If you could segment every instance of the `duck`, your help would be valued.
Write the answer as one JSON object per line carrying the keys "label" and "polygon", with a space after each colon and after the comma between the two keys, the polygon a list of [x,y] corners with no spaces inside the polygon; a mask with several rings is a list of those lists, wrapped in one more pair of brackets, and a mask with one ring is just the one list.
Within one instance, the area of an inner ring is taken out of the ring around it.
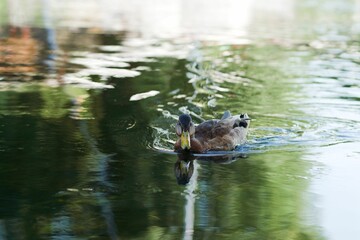
{"label": "duck", "polygon": [[236,115],[232,115],[229,111],[225,111],[221,119],[214,119],[205,121],[200,124],[195,126],[190,115],[188,114],[181,114],[175,127],[175,132],[179,138],[177,140],[174,145],[174,152],[184,152],[205,153],[209,151],[233,151],[237,146],[245,143],[251,120],[247,113]]}

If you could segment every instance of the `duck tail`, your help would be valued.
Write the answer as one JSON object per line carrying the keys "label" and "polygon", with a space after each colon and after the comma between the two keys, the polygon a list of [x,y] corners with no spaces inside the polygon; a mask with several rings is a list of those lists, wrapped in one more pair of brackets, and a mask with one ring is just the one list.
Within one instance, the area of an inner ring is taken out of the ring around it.
{"label": "duck tail", "polygon": [[229,118],[232,116],[230,112],[231,111],[226,110],[228,111],[225,111],[221,119],[222,120]]}

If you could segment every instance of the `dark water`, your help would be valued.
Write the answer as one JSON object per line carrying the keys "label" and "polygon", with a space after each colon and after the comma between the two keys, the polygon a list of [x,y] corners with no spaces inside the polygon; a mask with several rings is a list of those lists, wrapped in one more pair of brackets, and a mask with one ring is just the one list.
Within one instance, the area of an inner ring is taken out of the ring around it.
{"label": "dark water", "polygon": [[[292,20],[288,22],[269,22],[257,16],[250,26],[247,35],[228,42],[198,38],[148,38],[125,31],[104,31],[94,28],[73,29],[68,27],[37,26],[19,27],[4,22],[0,30],[0,239],[359,239],[360,195],[358,186],[360,166],[360,78],[359,5],[358,1],[334,1],[315,3],[307,1],[295,4]],[[246,112],[253,118],[247,144],[224,156],[202,156],[182,158],[170,152],[176,137],[174,130],[177,116],[183,112],[190,112],[196,124],[205,119],[218,118],[226,109],[234,113]],[[188,168],[184,177],[177,180],[174,168]]]}

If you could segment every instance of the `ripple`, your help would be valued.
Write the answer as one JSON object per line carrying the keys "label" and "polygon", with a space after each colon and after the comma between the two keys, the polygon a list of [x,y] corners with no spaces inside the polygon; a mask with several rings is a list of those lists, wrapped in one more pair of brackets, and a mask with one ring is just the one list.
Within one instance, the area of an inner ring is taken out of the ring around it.
{"label": "ripple", "polygon": [[[347,142],[359,141],[360,131],[360,109],[358,85],[360,68],[352,45],[345,45],[340,41],[333,42],[324,38],[298,50],[288,56],[276,55],[283,61],[279,64],[266,62],[268,58],[257,53],[250,53],[251,57],[242,52],[230,51],[225,47],[214,50],[226,49],[221,51],[222,57],[203,51],[196,47],[190,52],[190,63],[186,65],[188,82],[193,87],[193,91],[184,93],[182,89],[177,88],[169,92],[166,103],[156,109],[163,114],[160,118],[173,119],[172,123],[159,124],[154,131],[155,144],[149,144],[151,149],[173,153],[172,148],[177,135],[166,129],[173,129],[177,114],[181,112],[187,112],[194,116],[194,121],[198,123],[206,119],[216,118],[216,111],[220,111],[228,107],[236,109],[240,107],[245,108],[249,114],[256,117],[250,129],[247,143],[233,151],[249,154],[260,152],[276,150],[296,151],[300,148],[322,147]],[[293,63],[301,66],[301,76],[296,70],[294,76],[289,73],[288,66],[285,70],[281,65],[293,58],[297,58]],[[279,97],[280,101],[272,100],[277,98],[276,94],[286,92],[286,98]],[[264,100],[254,103],[252,99],[260,99],[257,94],[264,95]],[[280,78],[286,79],[285,84],[278,84]],[[256,64],[256,73],[249,73]],[[260,66],[253,62],[260,60]],[[267,110],[274,112],[264,114]],[[237,106],[229,101],[235,101]],[[268,98],[267,93],[273,96]]]}

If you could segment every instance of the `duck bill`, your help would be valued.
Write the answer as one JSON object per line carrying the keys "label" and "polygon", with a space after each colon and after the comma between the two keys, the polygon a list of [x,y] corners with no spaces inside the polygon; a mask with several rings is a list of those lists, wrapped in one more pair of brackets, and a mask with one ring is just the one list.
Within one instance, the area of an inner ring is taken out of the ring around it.
{"label": "duck bill", "polygon": [[190,149],[191,145],[190,144],[190,135],[188,131],[183,131],[180,138],[181,144],[181,148],[184,149]]}

